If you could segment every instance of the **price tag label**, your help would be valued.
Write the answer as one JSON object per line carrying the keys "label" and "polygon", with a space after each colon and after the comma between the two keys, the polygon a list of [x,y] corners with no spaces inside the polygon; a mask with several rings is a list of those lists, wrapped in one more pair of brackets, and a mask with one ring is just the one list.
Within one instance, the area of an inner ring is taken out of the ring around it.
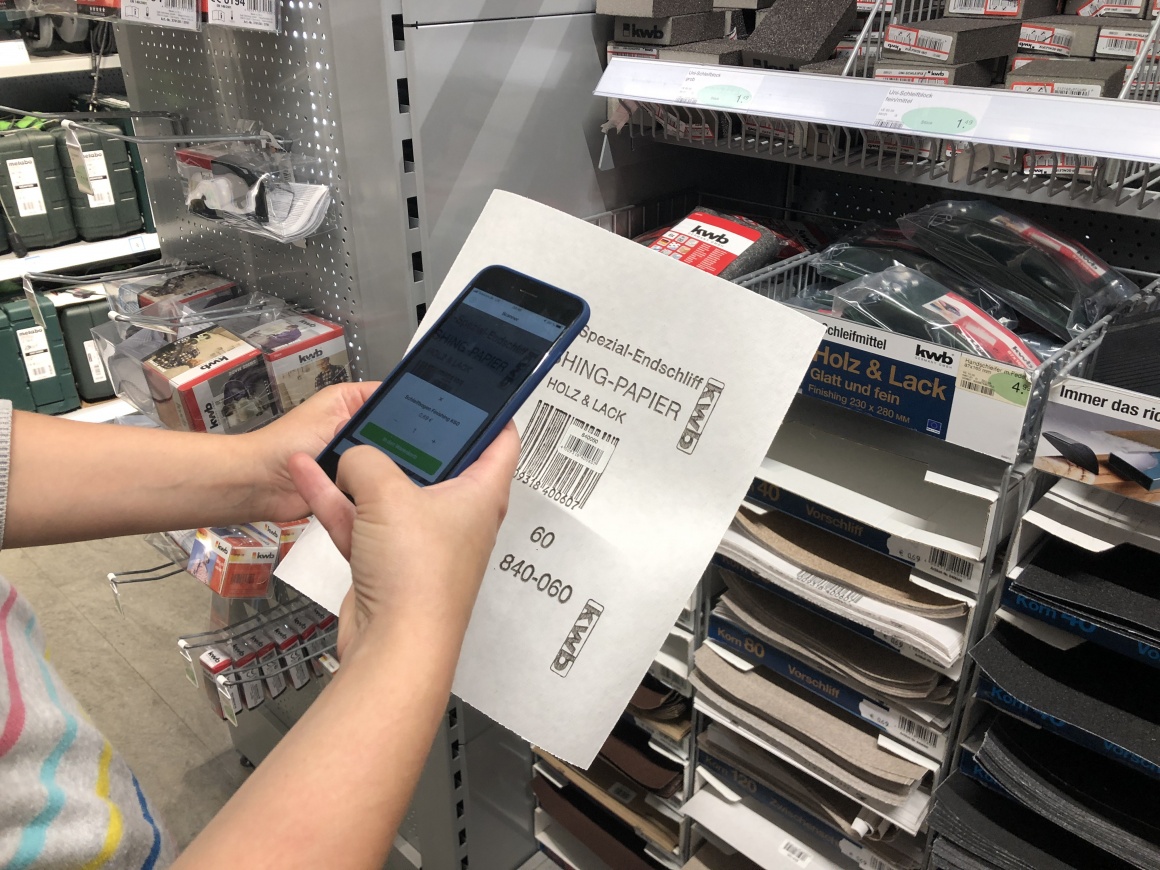
{"label": "price tag label", "polygon": [[943,90],[924,91],[916,88],[898,87],[889,89],[874,119],[875,127],[933,135],[959,136],[975,132],[991,101],[990,96]]}
{"label": "price tag label", "polygon": [[762,80],[761,75],[734,71],[722,68],[693,68],[688,71],[678,93],[677,102],[726,109],[740,109],[746,107],[754,97]]}
{"label": "price tag label", "polygon": [[272,32],[280,32],[279,11],[280,0],[209,0],[208,9],[208,24],[244,29]]}
{"label": "price tag label", "polygon": [[29,64],[30,60],[24,40],[18,37],[17,38],[0,40],[0,67],[5,67]]}
{"label": "price tag label", "polygon": [[122,0],[121,18],[127,22],[196,31],[201,29],[201,22],[197,0]]}

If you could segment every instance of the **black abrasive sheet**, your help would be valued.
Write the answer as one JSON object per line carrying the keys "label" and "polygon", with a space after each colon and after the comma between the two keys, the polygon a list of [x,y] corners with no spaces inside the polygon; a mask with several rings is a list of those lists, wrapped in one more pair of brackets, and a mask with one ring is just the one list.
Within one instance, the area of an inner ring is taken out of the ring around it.
{"label": "black abrasive sheet", "polygon": [[1115,624],[1123,625],[1153,636],[1160,634],[1160,555],[1129,545],[1120,546],[1099,555],[1059,539],[1053,539],[1034,558],[1015,581],[1018,586],[1073,605],[1083,614],[1090,614]]}
{"label": "black abrasive sheet", "polygon": [[1005,691],[1031,707],[1130,751],[1154,766],[1160,764],[1160,695],[1156,692],[1156,670],[1090,643],[1082,644],[1066,651],[1055,648],[1005,623],[1000,624],[972,650],[971,655],[987,675]]}

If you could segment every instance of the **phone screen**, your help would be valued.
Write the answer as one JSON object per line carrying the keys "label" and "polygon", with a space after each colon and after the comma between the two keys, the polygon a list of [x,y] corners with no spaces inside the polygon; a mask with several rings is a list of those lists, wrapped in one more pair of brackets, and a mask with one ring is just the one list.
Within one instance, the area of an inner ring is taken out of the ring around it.
{"label": "phone screen", "polygon": [[337,455],[358,444],[370,444],[383,450],[415,478],[432,483],[448,465],[452,465],[486,425],[504,407],[568,326],[476,287],[466,294],[428,335],[346,437],[333,447]]}

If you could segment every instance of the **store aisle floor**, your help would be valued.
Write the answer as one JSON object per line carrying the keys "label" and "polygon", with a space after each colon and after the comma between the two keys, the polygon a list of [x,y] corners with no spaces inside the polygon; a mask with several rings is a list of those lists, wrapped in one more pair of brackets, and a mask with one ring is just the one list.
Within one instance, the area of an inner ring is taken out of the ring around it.
{"label": "store aisle floor", "polygon": [[118,614],[106,575],[110,572],[153,567],[164,560],[140,538],[121,538],[85,543],[0,552],[0,572],[33,604],[47,639],[52,663],[98,727],[128,762],[181,848],[190,841],[229,798],[247,775],[230,743],[229,726],[211,712],[207,698],[187,680],[176,646],[177,635],[204,630],[209,616],[210,592],[185,573],[163,581],[123,587],[124,618]]}

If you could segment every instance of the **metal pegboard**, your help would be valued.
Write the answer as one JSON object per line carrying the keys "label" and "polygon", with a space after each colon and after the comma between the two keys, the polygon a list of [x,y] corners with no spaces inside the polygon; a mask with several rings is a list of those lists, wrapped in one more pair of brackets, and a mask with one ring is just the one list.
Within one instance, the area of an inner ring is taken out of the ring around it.
{"label": "metal pegboard", "polygon": [[946,199],[987,199],[1004,208],[1012,209],[1081,242],[1115,266],[1160,274],[1160,225],[1153,219],[1049,205],[1032,201],[981,196],[972,192],[950,191],[902,181],[841,173],[799,166],[793,189],[793,206],[803,211],[862,221],[873,220],[891,223],[900,215]]}
{"label": "metal pegboard", "polygon": [[[213,27],[199,33],[118,24],[117,36],[128,93],[135,109],[172,111],[184,117],[187,133],[206,134],[235,131],[239,122],[251,121],[294,142],[294,152],[316,161],[298,180],[334,185],[335,228],[300,245],[288,245],[214,224],[187,213],[171,147],[151,146],[141,149],[163,255],[205,263],[251,289],[287,299],[344,324],[357,376],[382,376],[402,354],[415,325],[405,203],[400,192],[404,170],[399,104],[391,96],[388,41],[383,39],[385,8],[367,0],[345,0],[341,5],[307,0],[283,4],[283,33],[273,34]],[[343,56],[341,75],[334,59]]]}

